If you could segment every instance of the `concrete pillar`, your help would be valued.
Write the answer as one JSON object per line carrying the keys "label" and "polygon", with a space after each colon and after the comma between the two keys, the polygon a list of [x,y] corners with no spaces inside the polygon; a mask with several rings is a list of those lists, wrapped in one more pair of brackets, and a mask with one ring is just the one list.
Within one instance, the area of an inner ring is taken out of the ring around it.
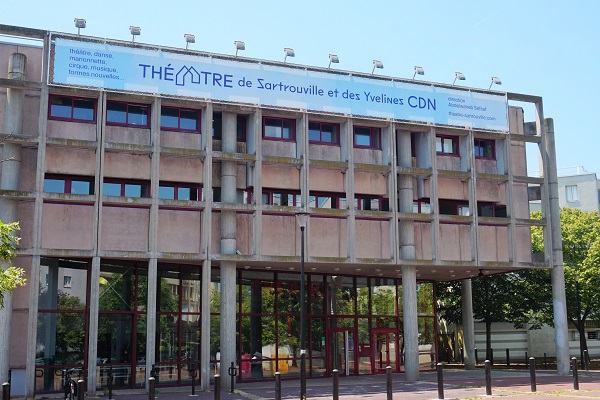
{"label": "concrete pillar", "polygon": [[[228,378],[227,371],[232,362],[236,362],[236,266],[235,262],[225,261],[220,264],[221,292],[220,333],[220,355],[221,375]],[[237,247],[236,242],[236,211],[221,211],[221,254],[236,254]],[[225,203],[236,203],[237,166],[235,162],[223,161],[221,167],[221,201]],[[237,117],[235,113],[223,112],[222,117],[222,152],[236,152],[236,145]],[[223,388],[230,389],[230,380],[225,378],[222,382]]]}
{"label": "concrete pillar", "polygon": [[418,339],[418,326],[416,292],[416,267],[412,266],[402,266],[402,273],[403,318],[405,349],[405,381],[410,382],[418,381],[419,376],[419,362]]}
{"label": "concrete pillar", "polygon": [[[21,154],[21,145],[4,142],[2,156],[3,160],[0,183],[0,190],[19,190]],[[10,351],[10,339],[12,316],[12,295],[4,294],[4,308],[0,310],[0,382],[6,382],[8,378]],[[19,89],[7,88],[4,133],[18,135],[22,134],[23,101],[24,97],[23,90]],[[19,53],[12,53],[9,59],[8,66],[8,79],[25,80],[26,55]],[[5,223],[10,223],[18,221],[18,204],[15,200],[0,199],[0,220]],[[3,263],[2,268],[7,268],[7,264]]]}
{"label": "concrete pillar", "polygon": [[156,304],[158,285],[157,258],[150,258],[148,266],[148,282],[147,315],[146,348],[146,378],[145,376],[146,387],[148,390],[148,379],[150,378],[151,368],[154,363],[156,363],[156,342],[158,334],[157,330],[156,315],[157,306]]}
{"label": "concrete pillar", "polygon": [[472,283],[471,279],[465,279],[461,281],[462,314],[463,336],[464,364],[466,369],[470,370],[475,369],[476,365],[475,354],[475,346],[474,323],[472,297]]}
{"label": "concrete pillar", "polygon": [[[98,332],[99,312],[99,292],[100,270],[100,257],[93,257],[92,262],[90,281],[89,314],[88,360],[97,360],[97,355]],[[98,365],[94,362],[88,362],[88,374],[86,379],[88,395],[93,396],[96,392],[96,378]]]}
{"label": "concrete pillar", "polygon": [[568,375],[570,369],[567,314],[563,257],[562,246],[562,239],[560,221],[560,213],[558,189],[554,127],[552,118],[544,120],[546,133],[545,152],[546,167],[544,170],[548,179],[549,199],[549,215],[551,231],[552,253],[553,258],[551,275],[553,302],[555,337],[557,360],[557,372],[561,375]]}
{"label": "concrete pillar", "polygon": [[210,362],[211,358],[210,349],[210,298],[211,276],[211,260],[204,260],[202,265],[201,310],[201,324],[200,357],[200,367],[199,378],[200,390],[204,391],[209,390],[210,384]]}

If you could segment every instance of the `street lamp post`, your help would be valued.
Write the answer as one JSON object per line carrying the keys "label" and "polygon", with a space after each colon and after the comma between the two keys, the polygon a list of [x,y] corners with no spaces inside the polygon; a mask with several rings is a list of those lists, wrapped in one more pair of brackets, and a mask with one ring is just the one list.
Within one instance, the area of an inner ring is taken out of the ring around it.
{"label": "street lamp post", "polygon": [[301,231],[301,254],[300,277],[301,281],[300,285],[300,350],[301,358],[300,369],[301,367],[300,376],[301,383],[300,392],[300,400],[306,400],[306,354],[305,331],[305,286],[304,263],[304,238],[305,228],[310,214],[306,212],[296,212],[296,218]]}

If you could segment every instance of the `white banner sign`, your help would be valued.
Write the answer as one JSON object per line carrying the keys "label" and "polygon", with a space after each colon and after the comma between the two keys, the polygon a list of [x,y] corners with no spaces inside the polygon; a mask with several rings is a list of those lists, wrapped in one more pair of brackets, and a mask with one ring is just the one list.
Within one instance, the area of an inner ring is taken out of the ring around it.
{"label": "white banner sign", "polygon": [[55,42],[53,83],[201,98],[251,104],[276,106],[347,114],[471,127],[491,130],[508,131],[507,100],[505,95],[473,92],[413,83],[391,81],[324,72],[201,56],[173,53],[166,51],[135,48],[92,42],[86,42],[57,38]]}

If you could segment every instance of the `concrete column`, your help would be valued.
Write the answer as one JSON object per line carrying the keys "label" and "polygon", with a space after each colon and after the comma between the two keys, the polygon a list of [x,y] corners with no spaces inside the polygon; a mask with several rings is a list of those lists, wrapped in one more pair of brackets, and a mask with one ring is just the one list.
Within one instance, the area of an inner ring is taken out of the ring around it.
{"label": "concrete column", "polygon": [[[99,312],[99,291],[100,269],[100,257],[93,257],[90,280],[89,313],[89,319],[88,360],[97,360],[97,355],[98,332]],[[88,362],[88,374],[86,379],[88,395],[95,395],[96,391],[96,381],[97,369],[98,367],[96,362]]]}
{"label": "concrete column", "polygon": [[200,377],[199,375],[200,390],[207,391],[210,386],[210,362],[211,358],[210,349],[210,298],[211,276],[211,260],[204,260],[202,265],[201,296],[201,328],[200,351]]}
{"label": "concrete column", "polygon": [[475,354],[475,344],[474,323],[472,297],[472,283],[471,279],[465,279],[461,281],[462,314],[463,336],[464,364],[466,369],[470,370],[475,369],[476,365]]}
{"label": "concrete column", "polygon": [[418,326],[416,292],[416,267],[412,266],[403,266],[402,269],[403,320],[405,348],[405,381],[410,382],[418,381],[419,376],[419,363],[418,340]]}
{"label": "concrete column", "polygon": [[[220,355],[221,375],[227,378],[227,370],[232,362],[236,362],[236,266],[235,262],[225,261],[220,264],[221,290],[220,336]],[[221,254],[236,254],[237,247],[236,242],[236,211],[221,211]],[[236,203],[236,198],[237,166],[235,162],[223,161],[221,168],[221,201],[225,203]],[[235,113],[223,112],[222,117],[222,148],[224,152],[236,152],[236,144],[237,117]],[[225,378],[222,382],[222,388],[230,389],[230,380]]]}
{"label": "concrete column", "polygon": [[148,270],[148,277],[147,320],[146,345],[146,376],[145,380],[147,389],[148,387],[148,380],[150,377],[151,367],[156,361],[156,337],[157,333],[156,312],[157,307],[156,302],[158,287],[157,259],[152,257],[149,261]]}
{"label": "concrete column", "polygon": [[[546,138],[545,155],[546,165],[545,172],[548,180],[549,198],[549,215],[551,232],[552,252],[552,267],[551,276],[553,301],[554,321],[558,374],[563,375],[569,374],[570,364],[569,356],[568,325],[566,303],[565,285],[560,216],[556,159],[554,128],[552,119],[547,119],[542,121],[538,121],[538,125],[545,122]],[[541,104],[539,104],[538,115],[541,115]]]}
{"label": "concrete column", "polygon": [[[1,190],[19,190],[21,158],[21,145],[9,143],[4,143],[2,157],[3,157],[0,185]],[[12,295],[4,294],[4,308],[0,310],[0,382],[6,382],[8,378],[10,351],[10,339],[12,316]],[[7,88],[4,133],[18,135],[22,134],[23,101],[24,96],[23,90],[19,89]],[[8,79],[25,80],[26,55],[19,53],[12,53],[8,62]],[[5,223],[10,223],[18,221],[18,204],[15,200],[0,199],[0,220]],[[3,263],[2,268],[7,268],[8,264]]]}

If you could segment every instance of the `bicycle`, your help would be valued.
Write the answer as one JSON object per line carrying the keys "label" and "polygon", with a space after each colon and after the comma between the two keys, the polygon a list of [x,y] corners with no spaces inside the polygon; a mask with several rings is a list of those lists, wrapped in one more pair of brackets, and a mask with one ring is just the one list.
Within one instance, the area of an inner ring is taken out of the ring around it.
{"label": "bicycle", "polygon": [[82,371],[78,368],[71,368],[69,369],[64,369],[60,370],[65,374],[64,388],[65,400],[75,400],[77,396],[77,383],[73,378],[72,380],[71,374],[76,371]]}

